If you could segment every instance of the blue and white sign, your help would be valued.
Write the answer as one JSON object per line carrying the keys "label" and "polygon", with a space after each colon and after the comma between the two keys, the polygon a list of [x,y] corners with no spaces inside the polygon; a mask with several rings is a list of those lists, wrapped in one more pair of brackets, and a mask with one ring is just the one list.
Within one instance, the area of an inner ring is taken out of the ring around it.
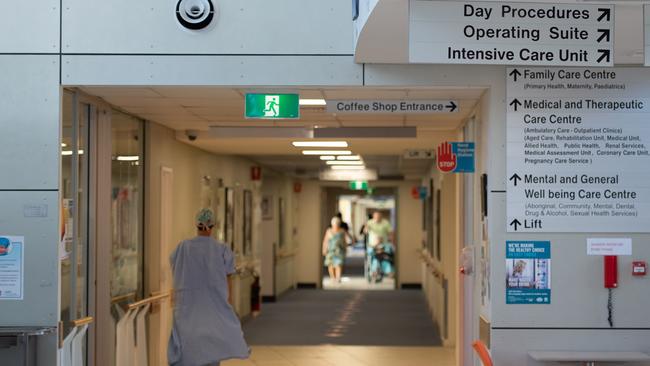
{"label": "blue and white sign", "polygon": [[551,254],[550,241],[506,241],[506,304],[550,304],[551,300]]}
{"label": "blue and white sign", "polygon": [[0,236],[0,300],[23,300],[24,278],[24,237],[12,236]]}
{"label": "blue and white sign", "polygon": [[452,142],[452,152],[456,157],[456,168],[452,171],[455,173],[475,173],[475,142]]}

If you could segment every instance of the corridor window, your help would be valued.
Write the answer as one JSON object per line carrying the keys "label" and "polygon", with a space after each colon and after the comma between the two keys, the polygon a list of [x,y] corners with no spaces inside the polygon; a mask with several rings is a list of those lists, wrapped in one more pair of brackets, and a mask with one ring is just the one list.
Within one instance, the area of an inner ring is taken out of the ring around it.
{"label": "corridor window", "polygon": [[111,272],[111,296],[115,297],[130,294],[141,297],[143,288],[143,143],[143,121],[113,109],[112,117],[111,202],[112,255]]}

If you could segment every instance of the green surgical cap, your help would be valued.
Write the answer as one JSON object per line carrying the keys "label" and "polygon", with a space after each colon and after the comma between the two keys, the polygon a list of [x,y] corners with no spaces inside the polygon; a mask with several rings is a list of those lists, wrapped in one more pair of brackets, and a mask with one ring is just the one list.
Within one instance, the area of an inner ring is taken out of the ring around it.
{"label": "green surgical cap", "polygon": [[196,218],[196,222],[197,226],[201,225],[205,227],[211,227],[215,225],[215,219],[213,211],[209,209],[202,209],[197,213]]}

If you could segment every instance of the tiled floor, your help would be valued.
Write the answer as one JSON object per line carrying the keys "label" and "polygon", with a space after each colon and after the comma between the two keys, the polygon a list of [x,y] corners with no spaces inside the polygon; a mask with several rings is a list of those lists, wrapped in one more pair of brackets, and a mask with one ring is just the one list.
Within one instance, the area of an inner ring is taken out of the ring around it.
{"label": "tiled floor", "polygon": [[453,348],[435,347],[385,347],[363,346],[342,346],[324,345],[322,346],[253,346],[251,358],[247,360],[233,360],[222,363],[222,366],[455,366],[455,353]]}
{"label": "tiled floor", "polygon": [[385,278],[379,283],[370,283],[363,277],[355,277],[343,277],[341,283],[337,283],[332,281],[326,277],[323,280],[323,288],[327,290],[393,290],[395,287],[395,281],[391,278]]}

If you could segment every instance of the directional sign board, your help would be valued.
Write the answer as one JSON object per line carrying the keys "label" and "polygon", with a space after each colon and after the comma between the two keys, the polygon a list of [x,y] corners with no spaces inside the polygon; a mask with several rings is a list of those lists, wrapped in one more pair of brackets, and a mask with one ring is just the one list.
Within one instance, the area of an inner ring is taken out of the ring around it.
{"label": "directional sign board", "polygon": [[613,66],[614,5],[537,3],[438,1],[410,0],[410,18],[409,57],[411,63],[474,64],[577,66]]}
{"label": "directional sign board", "polygon": [[509,232],[650,232],[650,125],[650,70],[635,68],[609,69],[559,68],[509,68],[507,72],[507,224]]}
{"label": "directional sign board", "polygon": [[650,5],[645,4],[643,9],[644,9],[644,40],[645,46],[645,66],[650,66]]}
{"label": "directional sign board", "polygon": [[326,100],[327,112],[341,114],[345,113],[358,114],[420,114],[443,113],[454,113],[459,111],[458,103],[453,100]]}

